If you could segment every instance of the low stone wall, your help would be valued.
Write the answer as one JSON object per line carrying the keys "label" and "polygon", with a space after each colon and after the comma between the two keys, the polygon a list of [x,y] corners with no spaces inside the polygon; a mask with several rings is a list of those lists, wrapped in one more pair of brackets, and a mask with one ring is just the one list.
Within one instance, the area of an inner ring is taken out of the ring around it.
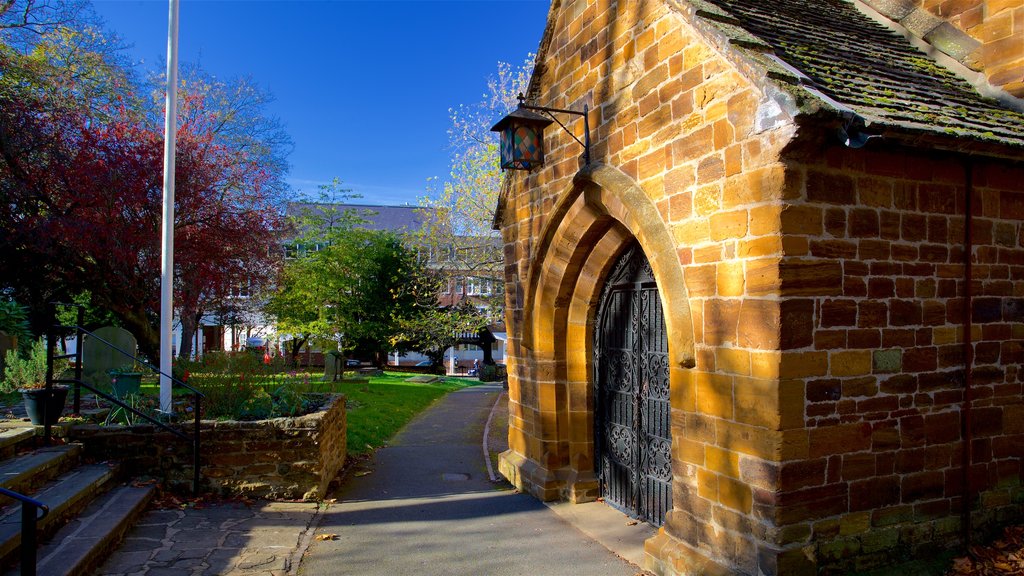
{"label": "low stone wall", "polygon": [[[321,410],[301,417],[248,421],[201,421],[201,488],[224,494],[275,499],[315,499],[324,497],[328,486],[343,466],[347,452],[345,397],[340,395],[331,399]],[[68,440],[82,442],[87,456],[99,460],[120,460],[128,474],[158,477],[170,488],[190,490],[193,473],[191,444],[152,425],[119,426],[79,425],[68,430]],[[191,435],[193,427],[181,424],[181,429]]]}

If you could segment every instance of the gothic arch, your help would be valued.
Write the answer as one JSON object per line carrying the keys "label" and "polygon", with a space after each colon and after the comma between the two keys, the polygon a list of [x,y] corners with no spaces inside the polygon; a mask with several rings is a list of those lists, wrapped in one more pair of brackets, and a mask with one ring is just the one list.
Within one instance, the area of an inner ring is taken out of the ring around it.
{"label": "gothic arch", "polygon": [[588,486],[594,486],[593,367],[594,318],[604,280],[620,254],[636,239],[648,259],[658,285],[669,336],[670,386],[680,394],[685,386],[684,369],[694,366],[693,330],[689,303],[674,238],[651,199],[630,177],[614,167],[600,165],[582,170],[575,176],[572,188],[557,201],[538,239],[526,280],[522,338],[523,351],[530,359],[522,376],[535,387],[538,415],[539,465],[548,472],[541,485],[553,481],[552,471],[562,469],[570,473],[557,482],[573,501],[588,499]]}
{"label": "gothic arch", "polygon": [[[550,336],[555,319],[563,319],[570,302],[594,303],[598,287],[587,280],[600,280],[631,237],[636,238],[650,262],[658,283],[669,333],[673,335],[672,363],[679,368],[694,366],[693,331],[688,299],[674,239],[653,201],[628,175],[611,166],[597,165],[580,171],[575,177],[572,189],[557,201],[538,239],[536,251],[530,265],[525,292],[528,296],[524,312],[523,346],[534,352],[549,353],[554,351]],[[599,241],[610,234],[619,240],[611,245]],[[586,278],[578,278],[583,271],[589,272]]]}

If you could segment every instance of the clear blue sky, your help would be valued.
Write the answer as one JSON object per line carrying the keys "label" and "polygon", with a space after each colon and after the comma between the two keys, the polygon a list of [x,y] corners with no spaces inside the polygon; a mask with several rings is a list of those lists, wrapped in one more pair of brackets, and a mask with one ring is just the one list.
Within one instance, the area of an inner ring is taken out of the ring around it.
{"label": "clear blue sky", "polygon": [[[195,63],[222,79],[248,75],[276,97],[269,111],[281,120],[295,143],[288,180],[294,189],[315,194],[317,184],[340,178],[344,186],[363,196],[361,203],[397,204],[414,203],[425,194],[428,177],[446,177],[450,158],[447,146],[448,108],[481,100],[488,76],[495,73],[499,61],[519,64],[538,47],[549,6],[548,0],[387,1],[331,1],[275,0],[266,1],[182,0],[180,7],[179,59]],[[94,7],[110,29],[134,46],[129,55],[151,69],[161,69],[166,53],[168,3],[164,0],[94,0]]]}

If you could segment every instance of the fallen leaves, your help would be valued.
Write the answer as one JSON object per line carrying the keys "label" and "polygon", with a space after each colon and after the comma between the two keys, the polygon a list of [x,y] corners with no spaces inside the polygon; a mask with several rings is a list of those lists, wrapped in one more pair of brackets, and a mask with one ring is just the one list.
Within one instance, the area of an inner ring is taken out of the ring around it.
{"label": "fallen leaves", "polygon": [[970,555],[954,559],[948,576],[991,576],[1024,575],[1024,526],[1013,526],[1005,528],[1002,538],[986,546],[982,545],[974,545],[970,547]]}
{"label": "fallen leaves", "polygon": [[338,535],[334,533],[325,533],[321,534],[315,535],[315,539],[319,541],[333,541],[338,539]]}

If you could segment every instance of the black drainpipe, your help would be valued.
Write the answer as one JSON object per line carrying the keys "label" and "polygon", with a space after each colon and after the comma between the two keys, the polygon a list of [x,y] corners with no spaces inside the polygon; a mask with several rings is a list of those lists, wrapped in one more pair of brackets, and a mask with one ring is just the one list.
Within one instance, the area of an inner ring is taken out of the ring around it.
{"label": "black drainpipe", "polygon": [[966,550],[970,544],[971,522],[970,513],[972,494],[970,483],[970,468],[973,461],[972,444],[972,410],[973,350],[971,330],[972,324],[972,289],[973,277],[972,260],[973,242],[972,219],[973,169],[969,156],[964,162],[965,191],[964,270],[964,282],[962,340],[965,371],[964,376],[964,393],[961,422],[962,426],[962,476],[961,521],[962,541]]}

